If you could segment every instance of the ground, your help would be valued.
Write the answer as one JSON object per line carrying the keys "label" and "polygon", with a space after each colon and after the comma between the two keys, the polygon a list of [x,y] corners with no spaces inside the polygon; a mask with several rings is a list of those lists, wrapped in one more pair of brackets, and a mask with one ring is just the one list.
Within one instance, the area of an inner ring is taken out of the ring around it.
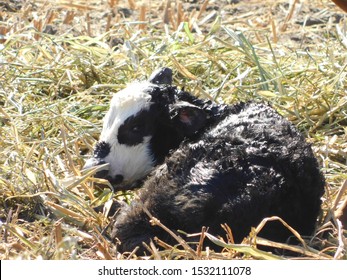
{"label": "ground", "polygon": [[[346,232],[339,221],[346,221],[347,171],[346,63],[347,43],[346,14],[328,0],[273,1],[239,0],[231,1],[69,1],[37,1],[5,0],[0,3],[0,259],[104,259],[137,258],[136,254],[120,255],[108,237],[110,219],[93,208],[111,199],[130,201],[134,193],[112,193],[112,187],[103,181],[104,189],[97,188],[94,184],[97,180],[80,171],[100,132],[103,118],[112,94],[134,79],[144,79],[156,68],[169,65],[174,71],[174,83],[199,96],[229,103],[252,99],[268,102],[298,127],[311,143],[327,180],[326,193],[323,198],[323,207],[315,235],[303,240],[308,246],[301,257],[317,259],[346,259]],[[245,238],[242,249],[227,245],[222,253],[213,253],[203,248],[196,251],[189,248],[189,244],[172,250],[159,246],[159,250],[149,250],[149,258],[215,258],[219,259],[248,258],[283,258],[257,251],[254,243],[249,248],[250,240]],[[278,248],[284,248],[285,244],[273,244]],[[303,251],[302,247],[289,249]],[[254,237],[256,230],[249,234]]]}

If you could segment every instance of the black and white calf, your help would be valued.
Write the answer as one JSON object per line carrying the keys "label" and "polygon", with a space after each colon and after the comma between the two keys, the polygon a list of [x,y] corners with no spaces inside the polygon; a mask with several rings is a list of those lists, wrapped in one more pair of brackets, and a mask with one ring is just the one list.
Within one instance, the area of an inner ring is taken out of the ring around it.
{"label": "black and white calf", "polygon": [[[155,217],[172,230],[182,230],[189,233],[201,232],[202,225],[208,227],[211,234],[218,235],[226,235],[220,225],[226,223],[231,227],[236,242],[240,242],[264,217],[279,216],[303,235],[312,235],[320,208],[325,183],[311,148],[294,126],[267,105],[251,102],[234,105],[219,105],[209,101],[199,99],[172,86],[172,73],[170,69],[164,68],[152,74],[148,81],[133,83],[115,95],[105,119],[100,139],[95,148],[94,157],[86,163],[86,167],[109,162],[109,170],[95,175],[106,178],[118,189],[132,188],[138,180],[142,180],[139,197],[128,206],[123,207],[117,217],[112,235],[120,241],[120,251],[130,251],[155,237],[172,244],[176,244],[165,231],[158,227],[150,225],[148,216],[144,212],[144,207]],[[291,233],[278,222],[272,222],[265,227],[261,234],[265,237],[277,241],[285,241]]]}

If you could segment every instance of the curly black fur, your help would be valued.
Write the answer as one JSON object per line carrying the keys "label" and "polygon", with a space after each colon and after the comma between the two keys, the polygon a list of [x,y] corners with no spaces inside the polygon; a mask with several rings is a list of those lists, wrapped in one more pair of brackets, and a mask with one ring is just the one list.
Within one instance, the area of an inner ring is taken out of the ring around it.
{"label": "curly black fur", "polygon": [[[139,193],[139,197],[128,206],[123,208],[115,223],[112,236],[120,241],[120,251],[130,251],[156,237],[171,244],[177,244],[167,232],[156,226],[151,226],[143,208],[148,209],[151,214],[172,230],[182,230],[189,233],[201,232],[202,226],[207,226],[211,234],[224,236],[225,234],[220,225],[226,223],[231,227],[236,242],[240,242],[249,233],[252,226],[256,226],[264,217],[279,216],[303,235],[312,235],[320,208],[325,183],[311,148],[294,126],[267,105],[250,102],[232,106],[218,105],[212,102],[198,99],[185,92],[178,92],[176,98],[181,101],[191,103],[204,111],[206,121],[203,126],[189,136],[168,156],[163,164],[159,166],[149,175]],[[276,221],[266,226],[261,235],[272,240],[285,242],[291,233]]]}

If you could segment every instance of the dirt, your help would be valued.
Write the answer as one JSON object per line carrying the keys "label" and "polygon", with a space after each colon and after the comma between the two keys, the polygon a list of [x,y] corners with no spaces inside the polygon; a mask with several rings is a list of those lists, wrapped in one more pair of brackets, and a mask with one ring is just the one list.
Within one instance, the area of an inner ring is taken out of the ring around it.
{"label": "dirt", "polygon": [[[0,39],[5,39],[14,32],[30,24],[39,31],[57,36],[66,33],[76,36],[86,35],[91,36],[98,36],[113,29],[119,29],[124,24],[138,25],[140,31],[145,32],[156,28],[163,29],[165,22],[170,30],[176,30],[182,21],[189,21],[192,32],[209,32],[218,16],[223,25],[234,30],[242,31],[250,39],[261,42],[267,37],[271,38],[277,43],[288,44],[293,47],[300,47],[305,44],[310,45],[315,43],[315,36],[310,36],[310,30],[324,29],[325,25],[339,22],[344,16],[344,12],[337,7],[330,1],[280,1],[237,0],[221,1],[199,1],[195,0],[183,1],[157,1],[153,0],[145,1],[103,1],[100,5],[100,1],[39,1],[9,0],[0,2]],[[123,44],[122,38],[112,38],[111,45]]]}

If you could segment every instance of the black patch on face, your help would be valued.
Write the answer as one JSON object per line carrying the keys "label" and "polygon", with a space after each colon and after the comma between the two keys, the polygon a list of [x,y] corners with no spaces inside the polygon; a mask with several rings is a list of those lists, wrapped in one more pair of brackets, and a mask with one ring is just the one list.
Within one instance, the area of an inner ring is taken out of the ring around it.
{"label": "black patch on face", "polygon": [[155,125],[155,118],[156,114],[152,105],[148,110],[144,110],[133,116],[128,117],[124,122],[119,128],[118,133],[118,143],[123,144],[130,146],[134,146],[139,144],[143,142],[145,136],[152,135]]}
{"label": "black patch on face", "polygon": [[101,141],[97,143],[94,150],[94,157],[97,158],[105,158],[110,152],[110,148],[111,150],[110,144],[107,143],[103,141]]}
{"label": "black patch on face", "polygon": [[152,85],[148,87],[143,91],[151,95],[151,102],[160,106],[161,110],[165,110],[166,107],[170,104],[174,102],[175,102],[175,95],[178,89],[174,86],[166,85]]}

